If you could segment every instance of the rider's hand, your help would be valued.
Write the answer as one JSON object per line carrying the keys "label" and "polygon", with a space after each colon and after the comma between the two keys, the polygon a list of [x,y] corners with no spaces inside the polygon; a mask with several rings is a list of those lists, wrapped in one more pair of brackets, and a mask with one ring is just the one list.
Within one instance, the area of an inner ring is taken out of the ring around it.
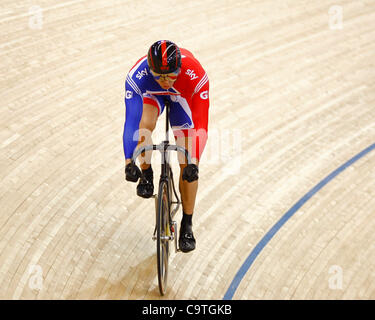
{"label": "rider's hand", "polygon": [[184,168],[183,172],[182,179],[187,181],[190,182],[197,180],[198,180],[199,176],[198,175],[199,171],[197,165],[193,164],[189,164]]}
{"label": "rider's hand", "polygon": [[137,165],[133,163],[128,163],[125,168],[125,172],[126,180],[132,182],[137,182],[138,180],[141,176],[141,172]]}

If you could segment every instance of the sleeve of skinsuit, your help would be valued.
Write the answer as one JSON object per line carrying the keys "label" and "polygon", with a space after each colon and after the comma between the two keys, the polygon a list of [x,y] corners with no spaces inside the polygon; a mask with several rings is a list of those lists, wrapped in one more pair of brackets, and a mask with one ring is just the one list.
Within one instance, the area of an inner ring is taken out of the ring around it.
{"label": "sleeve of skinsuit", "polygon": [[125,159],[131,158],[136,147],[138,143],[139,131],[139,124],[142,116],[143,108],[143,99],[141,95],[135,92],[128,82],[126,82],[125,87],[125,105],[126,111],[124,128],[123,135],[123,147],[124,151]]}
{"label": "sleeve of skinsuit", "polygon": [[208,79],[202,88],[200,88],[199,92],[195,93],[192,99],[192,105],[191,107],[194,124],[194,129],[188,130],[188,134],[192,139],[192,158],[197,158],[199,161],[200,159],[206,144],[208,136],[208,128],[209,106],[209,84]]}

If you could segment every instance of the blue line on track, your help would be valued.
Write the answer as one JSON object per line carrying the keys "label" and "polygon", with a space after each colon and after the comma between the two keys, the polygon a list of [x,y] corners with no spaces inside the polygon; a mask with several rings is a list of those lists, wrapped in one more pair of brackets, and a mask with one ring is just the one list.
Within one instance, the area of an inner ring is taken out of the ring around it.
{"label": "blue line on track", "polygon": [[259,254],[272,238],[289,219],[312,197],[327,184],[347,168],[370,152],[375,149],[375,143],[374,143],[359,153],[327,176],[308,192],[284,214],[281,218],[266,234],[255,247],[246,259],[235,276],[223,298],[223,300],[231,300],[233,297],[243,278]]}

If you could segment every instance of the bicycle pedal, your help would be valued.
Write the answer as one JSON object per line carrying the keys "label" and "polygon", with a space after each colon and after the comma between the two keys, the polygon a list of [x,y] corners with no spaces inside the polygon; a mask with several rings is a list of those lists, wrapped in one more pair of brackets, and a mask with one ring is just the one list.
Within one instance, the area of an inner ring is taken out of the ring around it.
{"label": "bicycle pedal", "polygon": [[171,221],[171,231],[174,233],[178,232],[177,231],[178,226],[177,228],[177,222],[175,221]]}

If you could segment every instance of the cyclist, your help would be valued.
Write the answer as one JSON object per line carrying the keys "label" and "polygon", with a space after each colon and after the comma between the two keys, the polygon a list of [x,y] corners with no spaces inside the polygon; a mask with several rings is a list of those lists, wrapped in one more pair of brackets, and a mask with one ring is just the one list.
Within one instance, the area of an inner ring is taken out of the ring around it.
{"label": "cyclist", "polygon": [[[131,163],[131,158],[137,145],[152,144],[151,134],[155,127],[158,118],[163,111],[166,98],[170,104],[170,122],[177,144],[185,148],[190,152],[193,164],[187,165],[184,156],[179,156],[180,172],[179,187],[181,195],[183,210],[179,240],[179,246],[182,252],[188,252],[195,249],[196,243],[192,228],[192,218],[198,186],[198,171],[199,161],[207,140],[209,100],[209,83],[207,75],[200,63],[190,51],[179,47],[173,42],[166,40],[160,40],[151,45],[147,55],[138,60],[128,73],[125,85],[125,95],[126,117],[123,134],[123,145],[125,156],[125,170],[126,180],[136,182],[141,174],[139,168]],[[137,195],[149,199],[154,193],[153,176],[150,151],[145,153],[142,164],[140,164],[144,178],[140,180],[137,186]]]}

